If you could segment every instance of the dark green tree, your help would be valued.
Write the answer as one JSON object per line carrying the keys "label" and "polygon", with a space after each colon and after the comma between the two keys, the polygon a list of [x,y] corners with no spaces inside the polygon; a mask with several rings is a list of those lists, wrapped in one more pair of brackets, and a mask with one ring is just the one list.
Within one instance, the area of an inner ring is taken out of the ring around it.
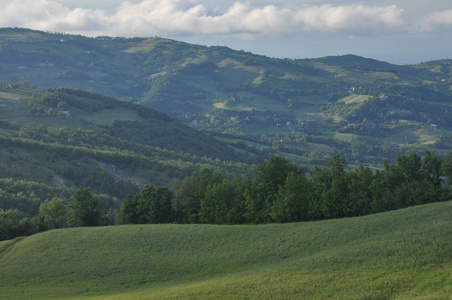
{"label": "dark green tree", "polygon": [[384,168],[382,171],[378,170],[376,172],[370,188],[372,195],[371,213],[375,213],[382,212],[392,210],[399,208],[396,197],[394,192],[396,188],[404,182],[404,178],[399,168],[384,161]]}
{"label": "dark green tree", "polygon": [[374,179],[374,175],[370,169],[361,165],[350,174],[349,179],[349,193],[348,197],[350,202],[352,205],[349,210],[350,214],[354,216],[361,215],[365,215],[370,213],[372,201],[372,191],[369,189]]}
{"label": "dark green tree", "polygon": [[297,166],[293,165],[286,159],[279,156],[274,156],[262,164],[257,165],[254,171],[255,175],[252,187],[246,192],[246,218],[249,223],[259,223],[271,221],[271,212],[279,190],[279,188],[284,186],[288,175],[293,172],[298,174],[300,171]]}
{"label": "dark green tree", "polygon": [[445,177],[449,186],[452,186],[452,152],[450,152],[447,156],[442,163],[441,168],[441,170]]}
{"label": "dark green tree", "polygon": [[148,200],[150,203],[150,223],[174,223],[174,211],[172,207],[172,202],[174,198],[173,194],[168,188],[164,187],[156,187],[153,192],[149,194]]}
{"label": "dark green tree", "polygon": [[199,221],[200,195],[199,177],[191,176],[181,181],[174,183],[173,187],[175,196],[173,203],[173,207],[176,215],[176,221],[180,223],[195,223]]}
{"label": "dark green tree", "polygon": [[309,214],[312,219],[316,220],[324,218],[322,207],[323,207],[322,200],[322,194],[326,191],[331,189],[332,183],[332,178],[330,170],[327,168],[322,168],[315,166],[312,172],[312,195],[313,193],[312,200],[310,206],[310,212]]}
{"label": "dark green tree", "polygon": [[199,213],[201,222],[205,223],[226,224],[237,224],[242,223],[243,205],[243,190],[240,181],[236,177],[232,182],[225,178],[224,178],[222,182],[209,185],[206,190],[205,197],[201,199],[200,213]]}
{"label": "dark green tree", "polygon": [[350,216],[351,212],[353,209],[353,204],[348,197],[349,190],[348,181],[348,175],[345,169],[347,162],[341,156],[336,156],[329,161],[331,177],[331,188],[323,191],[321,197],[321,208],[323,215],[327,218],[334,218]]}
{"label": "dark green tree", "polygon": [[140,224],[163,223],[169,223],[174,222],[174,211],[172,207],[173,195],[171,191],[164,187],[159,187],[155,188],[151,185],[146,185],[137,195],[131,196],[130,195],[123,200],[119,215],[119,222],[122,224]]}
{"label": "dark green tree", "polygon": [[212,170],[205,168],[200,171],[199,176],[190,176],[179,182],[176,182],[173,186],[175,197],[173,203],[173,208],[176,214],[176,221],[182,223],[200,223],[200,218],[199,214],[200,210],[200,204],[205,195],[208,186],[222,182],[225,177],[224,172],[213,172]]}
{"label": "dark green tree", "polygon": [[98,226],[103,225],[106,214],[101,208],[95,195],[91,192],[90,188],[78,188],[74,193],[72,197],[72,203],[70,204],[72,221],[74,225],[83,226]]}
{"label": "dark green tree", "polygon": [[312,194],[312,186],[310,181],[306,177],[304,173],[299,174],[294,172],[291,172],[286,179],[285,185],[280,187],[279,191],[273,204],[271,216],[277,222],[289,222],[310,220],[309,208]]}
{"label": "dark green tree", "polygon": [[420,156],[414,153],[407,155],[401,155],[396,158],[396,167],[401,172],[402,176],[401,183],[394,187],[394,192],[397,208],[402,208],[406,207],[430,202],[426,192],[432,187],[427,177],[426,172],[422,170],[422,161]]}
{"label": "dark green tree", "polygon": [[443,160],[435,155],[435,154],[427,150],[424,159],[423,169],[428,180],[437,188],[441,188],[442,184],[442,178],[443,174],[442,170]]}

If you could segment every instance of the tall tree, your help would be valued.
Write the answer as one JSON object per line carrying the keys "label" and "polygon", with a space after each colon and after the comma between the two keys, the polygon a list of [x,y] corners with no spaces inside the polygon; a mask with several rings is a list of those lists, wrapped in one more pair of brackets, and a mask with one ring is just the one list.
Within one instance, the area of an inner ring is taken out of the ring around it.
{"label": "tall tree", "polygon": [[169,223],[174,222],[174,212],[172,207],[173,195],[166,187],[158,187],[156,188],[152,185],[147,185],[136,195],[126,197],[123,201],[119,215],[119,222],[122,224],[140,224],[163,223]]}
{"label": "tall tree", "polygon": [[297,174],[301,172],[298,167],[292,164],[286,159],[279,156],[274,156],[265,162],[256,166],[254,173],[255,173],[252,189],[248,191],[246,201],[247,217],[249,222],[256,223],[268,222],[271,221],[271,214],[272,208],[277,196],[280,187],[284,186],[288,175],[293,172]]}
{"label": "tall tree", "polygon": [[323,192],[321,196],[321,201],[322,205],[321,208],[323,213],[326,218],[335,218],[349,216],[352,208],[352,204],[349,200],[348,195],[349,191],[348,182],[348,175],[345,170],[347,163],[341,156],[336,156],[327,163],[330,165],[331,179],[331,188]]}
{"label": "tall tree", "polygon": [[98,201],[89,188],[78,188],[74,193],[72,197],[73,200],[70,206],[72,210],[72,220],[75,225],[84,226],[99,226],[103,224],[105,213],[101,209]]}
{"label": "tall tree", "polygon": [[312,192],[311,184],[304,174],[299,174],[292,172],[287,176],[285,186],[280,186],[278,194],[274,203],[273,204],[271,216],[276,222],[285,222],[304,221],[310,219],[309,209]]}
{"label": "tall tree", "polygon": [[196,223],[200,222],[199,216],[201,199],[202,200],[205,196],[206,191],[209,185],[221,183],[226,176],[223,172],[214,172],[211,170],[206,168],[201,170],[199,176],[194,176],[188,177],[181,181],[175,183],[173,187],[175,196],[173,203],[173,207],[176,214],[176,221],[184,223]]}
{"label": "tall tree", "polygon": [[371,170],[367,167],[361,165],[350,174],[349,181],[349,193],[348,197],[352,205],[349,209],[349,214],[354,216],[361,215],[365,215],[370,213],[372,201],[372,193],[370,187],[375,177]]}
{"label": "tall tree", "polygon": [[148,199],[150,206],[150,223],[170,223],[174,222],[174,211],[172,207],[172,202],[174,197],[172,192],[168,188],[164,187],[158,187],[153,190],[153,192]]}

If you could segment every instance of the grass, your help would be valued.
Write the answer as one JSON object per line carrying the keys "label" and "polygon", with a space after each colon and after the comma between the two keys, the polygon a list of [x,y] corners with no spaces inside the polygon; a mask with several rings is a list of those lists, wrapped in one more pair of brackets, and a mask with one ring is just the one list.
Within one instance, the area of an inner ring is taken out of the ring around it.
{"label": "grass", "polygon": [[334,137],[339,140],[348,142],[352,142],[353,140],[357,135],[348,133],[343,133],[337,132]]}
{"label": "grass", "polygon": [[72,298],[77,299],[298,299],[320,298],[375,299],[447,299],[452,293],[452,250],[450,238],[452,234],[452,202],[445,202],[363,217],[315,222],[285,224],[230,226],[198,225],[143,225],[55,230],[29,237],[10,245],[0,243],[0,295],[6,299]]}
{"label": "grass", "polygon": [[364,95],[352,94],[339,100],[338,102],[341,102],[347,104],[357,103],[361,103],[372,97],[369,95]]}
{"label": "grass", "polygon": [[126,50],[124,51],[128,53],[146,52],[150,51],[155,48],[155,46],[161,43],[165,43],[170,41],[165,39],[159,38],[149,38],[144,40],[137,45]]}
{"label": "grass", "polygon": [[122,108],[116,108],[112,109],[106,109],[93,113],[79,112],[83,115],[80,117],[88,122],[97,125],[106,125],[111,126],[116,120],[127,121],[141,121],[145,120],[136,113],[136,112]]}

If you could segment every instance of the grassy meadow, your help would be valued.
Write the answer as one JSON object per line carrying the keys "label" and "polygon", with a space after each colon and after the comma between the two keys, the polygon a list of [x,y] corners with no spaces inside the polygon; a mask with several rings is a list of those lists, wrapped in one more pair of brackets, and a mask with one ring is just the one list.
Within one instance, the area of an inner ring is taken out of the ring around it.
{"label": "grassy meadow", "polygon": [[452,202],[445,202],[363,217],[315,222],[284,224],[229,226],[201,225],[139,225],[55,230],[28,237],[0,243],[0,299],[276,299],[340,298],[345,299],[448,299],[452,293]]}

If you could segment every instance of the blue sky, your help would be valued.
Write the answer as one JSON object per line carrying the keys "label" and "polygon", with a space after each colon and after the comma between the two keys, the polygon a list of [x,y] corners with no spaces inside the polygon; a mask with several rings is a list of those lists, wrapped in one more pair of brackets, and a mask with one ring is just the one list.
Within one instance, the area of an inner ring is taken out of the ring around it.
{"label": "blue sky", "polygon": [[89,0],[0,0],[2,7],[0,14],[0,27],[20,27],[93,36],[105,35],[131,37],[135,36],[146,37],[159,36],[204,45],[220,45],[264,55],[283,58],[312,58],[333,55],[354,54],[400,64],[411,64],[444,58],[452,58],[452,0],[401,0],[397,1],[377,0],[354,1],[344,0],[320,1],[316,0],[302,1],[285,0],[269,1],[215,0],[211,1],[203,0]]}

